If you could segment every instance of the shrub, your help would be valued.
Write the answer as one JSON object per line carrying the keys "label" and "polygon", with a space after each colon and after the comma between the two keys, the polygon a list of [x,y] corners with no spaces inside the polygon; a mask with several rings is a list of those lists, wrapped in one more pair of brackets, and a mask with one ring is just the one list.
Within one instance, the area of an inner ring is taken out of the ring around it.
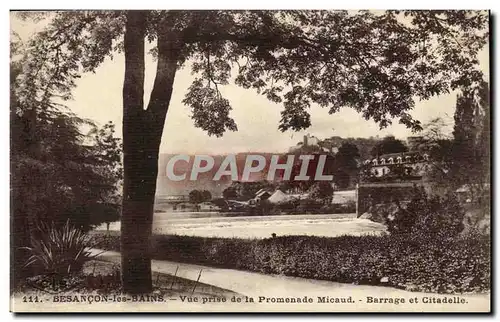
{"label": "shrub", "polygon": [[403,207],[397,204],[398,208],[395,212],[395,218],[388,218],[387,223],[389,232],[393,234],[416,234],[431,235],[438,238],[449,236],[454,236],[460,233],[464,227],[463,223],[465,212],[454,195],[450,194],[444,197],[436,196],[428,197],[424,191],[417,191],[406,207]]}
{"label": "shrub", "polygon": [[278,212],[282,212],[291,213],[296,212],[296,210],[301,200],[294,198],[293,199],[287,200],[274,205],[274,211]]}
{"label": "shrub", "polygon": [[[308,236],[287,236],[258,240],[157,235],[154,239],[152,257],[159,260],[168,260],[258,272],[268,274],[277,274],[347,283],[382,285],[423,292],[449,293],[481,292],[490,290],[490,240],[483,236],[472,236],[437,238],[427,238],[421,235],[410,238],[406,235],[362,236],[344,236],[331,238]],[[112,236],[109,240],[108,249],[119,250],[119,236]],[[382,278],[388,282],[382,283]]]}
{"label": "shrub", "polygon": [[443,198],[438,196],[434,196],[428,199],[429,207],[430,210],[427,214],[423,213],[417,219],[414,230],[417,232],[422,232],[426,234],[439,235],[447,236],[448,235],[454,236],[460,233],[464,227],[463,223],[465,214],[464,210],[454,195],[450,194]]}
{"label": "shrub", "polygon": [[91,246],[90,236],[86,234],[83,230],[74,227],[67,221],[65,225],[61,227],[56,227],[53,223],[51,226],[47,225],[39,225],[31,237],[31,247],[22,247],[29,252],[29,258],[24,266],[35,266],[36,269],[41,270],[41,274],[52,274],[58,276],[66,276],[81,270],[85,262],[95,257],[89,250]]}
{"label": "shrub", "polygon": [[315,183],[311,186],[309,190],[309,194],[310,198],[323,201],[323,203],[327,203],[331,201],[334,191],[332,186],[329,182],[321,181],[320,181]]}

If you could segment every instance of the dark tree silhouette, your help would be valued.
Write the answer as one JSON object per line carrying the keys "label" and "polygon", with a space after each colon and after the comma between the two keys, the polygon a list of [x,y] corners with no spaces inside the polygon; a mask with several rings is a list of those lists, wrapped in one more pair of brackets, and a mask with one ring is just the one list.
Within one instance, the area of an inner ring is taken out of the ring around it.
{"label": "dark tree silhouette", "polygon": [[359,151],[356,145],[348,142],[344,142],[339,148],[337,153],[334,158],[334,181],[337,186],[341,188],[347,188],[351,182],[351,178],[357,177],[358,169],[358,161],[360,157]]}
{"label": "dark tree silhouette", "polygon": [[372,156],[375,157],[380,156],[385,154],[398,153],[407,152],[408,148],[403,141],[397,139],[393,136],[386,136],[385,138],[372,149]]}
{"label": "dark tree silhouette", "polygon": [[479,86],[466,89],[457,97],[456,109],[454,117],[455,121],[451,151],[451,169],[450,173],[453,185],[455,188],[461,185],[467,185],[470,190],[473,201],[481,203],[488,200],[484,200],[485,194],[490,188],[488,185],[490,182],[490,117],[489,86],[487,82],[482,82]]}
{"label": "dark tree silhouette", "polygon": [[330,182],[322,181],[318,181],[311,186],[309,190],[309,197],[313,199],[321,200],[324,203],[330,203],[334,192],[334,190]]}
{"label": "dark tree silhouette", "polygon": [[210,201],[212,198],[212,197],[211,193],[207,190],[192,190],[189,194],[189,201],[197,205],[198,204],[206,201]]}

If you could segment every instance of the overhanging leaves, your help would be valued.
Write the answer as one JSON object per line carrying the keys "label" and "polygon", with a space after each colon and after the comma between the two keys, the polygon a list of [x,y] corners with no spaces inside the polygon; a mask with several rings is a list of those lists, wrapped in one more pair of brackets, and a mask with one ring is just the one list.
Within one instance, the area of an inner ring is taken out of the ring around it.
{"label": "overhanging leaves", "polygon": [[[457,89],[476,85],[481,79],[477,56],[488,40],[488,13],[484,11],[323,11],[144,11],[147,18],[146,40],[154,42],[160,32],[167,32],[178,48],[178,69],[188,60],[197,80],[202,79],[211,85],[192,84],[184,102],[192,107],[195,125],[207,130],[209,134],[220,135],[227,129],[236,129],[227,112],[231,109],[228,102],[220,98],[219,86],[234,81],[236,85],[255,89],[272,101],[284,104],[280,126],[281,131],[303,129],[310,125],[308,108],[314,103],[326,108],[333,114],[343,107],[349,107],[358,111],[367,119],[372,119],[382,127],[388,126],[395,119],[417,131],[422,126],[408,114],[418,100],[425,100]],[[59,12],[45,31],[38,35],[33,52],[40,56],[40,63],[46,61],[45,68],[58,77],[47,83],[56,90],[67,94],[74,85],[73,80],[80,72],[95,69],[107,55],[122,48],[124,13],[117,11],[84,12]],[[58,44],[64,44],[64,50],[58,50]],[[219,124],[208,125],[208,120]],[[194,98],[206,105],[194,102]],[[167,102],[162,105],[166,112]]]}

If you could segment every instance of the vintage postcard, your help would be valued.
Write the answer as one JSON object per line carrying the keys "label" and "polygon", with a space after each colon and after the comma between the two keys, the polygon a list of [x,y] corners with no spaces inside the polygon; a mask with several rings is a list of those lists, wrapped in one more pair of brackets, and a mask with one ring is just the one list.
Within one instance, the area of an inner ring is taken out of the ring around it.
{"label": "vintage postcard", "polygon": [[491,312],[491,247],[489,11],[281,10],[232,11],[218,10],[148,10],[74,11],[11,11],[10,72],[11,312]]}

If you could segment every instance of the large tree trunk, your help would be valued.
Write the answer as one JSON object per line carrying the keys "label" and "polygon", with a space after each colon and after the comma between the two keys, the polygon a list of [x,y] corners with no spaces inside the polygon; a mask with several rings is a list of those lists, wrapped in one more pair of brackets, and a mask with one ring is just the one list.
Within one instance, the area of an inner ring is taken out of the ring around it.
{"label": "large tree trunk", "polygon": [[148,108],[144,109],[143,95],[144,91],[144,41],[147,12],[131,11],[127,15],[126,31],[124,40],[125,58],[125,77],[123,89],[123,141],[124,163],[124,179],[121,224],[122,283],[124,292],[134,294],[147,293],[152,291],[150,244],[158,167],[159,148],[166,115],[172,92],[174,79],[177,66],[178,42],[175,37],[161,29],[158,35],[158,62],[156,76]]}
{"label": "large tree trunk", "polygon": [[156,185],[156,178],[158,171],[158,150],[144,148],[137,139],[124,146],[124,173],[123,202],[121,224],[122,279],[122,283],[125,293],[149,293],[152,287],[151,274],[151,262],[149,246],[149,241],[152,231],[153,208]]}
{"label": "large tree trunk", "polygon": [[126,32],[124,40],[125,54],[125,77],[123,89],[123,142],[124,164],[124,178],[121,223],[122,285],[125,293],[146,293],[151,291],[151,268],[149,250],[149,239],[152,227],[152,207],[154,202],[155,184],[152,180],[157,175],[157,159],[154,152],[144,146],[143,133],[148,131],[145,124],[143,104],[144,84],[144,43],[146,18],[144,13],[139,11],[132,11],[127,14]]}

